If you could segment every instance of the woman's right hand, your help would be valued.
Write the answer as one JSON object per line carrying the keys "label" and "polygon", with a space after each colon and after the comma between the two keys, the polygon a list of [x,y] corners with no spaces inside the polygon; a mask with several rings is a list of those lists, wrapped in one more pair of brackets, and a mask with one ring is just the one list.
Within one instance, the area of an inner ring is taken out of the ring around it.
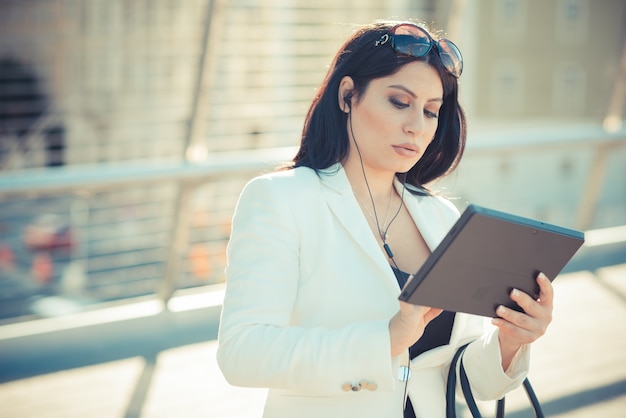
{"label": "woman's right hand", "polygon": [[405,352],[410,347],[422,336],[428,323],[441,314],[443,310],[422,306],[412,304],[400,301],[400,309],[391,319],[389,323],[391,350],[391,356],[398,356]]}

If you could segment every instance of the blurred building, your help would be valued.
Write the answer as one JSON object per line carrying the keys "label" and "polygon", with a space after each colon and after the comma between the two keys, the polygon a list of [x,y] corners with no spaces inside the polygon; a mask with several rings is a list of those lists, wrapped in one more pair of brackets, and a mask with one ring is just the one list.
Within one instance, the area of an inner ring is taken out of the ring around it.
{"label": "blurred building", "polygon": [[577,228],[596,228],[622,224],[626,221],[626,153],[623,146],[617,149],[603,141],[611,137],[611,132],[623,130],[622,121],[625,115],[624,102],[626,95],[626,3],[622,0],[591,1],[587,0],[559,0],[540,2],[524,0],[455,1],[464,16],[448,29],[454,32],[466,59],[461,92],[470,120],[469,149],[491,147],[499,153],[468,154],[457,173],[444,183],[461,202],[475,202]]}
{"label": "blurred building", "polygon": [[[37,0],[0,2],[0,172],[15,172],[49,166],[79,167],[128,161],[200,160],[216,152],[297,144],[304,114],[335,50],[356,24],[390,16],[428,16],[431,4],[398,0],[382,4],[374,1],[353,3],[289,1],[129,0]],[[4,261],[0,267],[0,318],[31,313],[46,315],[70,311],[80,304],[155,293],[160,289],[176,223],[177,184],[170,182],[146,187],[129,183],[128,188],[52,196],[27,196],[0,200],[0,242]],[[234,203],[250,172],[198,186],[190,200],[188,246],[182,250],[182,270],[174,285],[184,288],[223,281],[226,242]],[[59,230],[67,232],[73,243],[64,247],[27,245],[35,237],[42,242],[55,242]]]}
{"label": "blurred building", "polygon": [[483,0],[465,2],[467,17],[464,21],[466,37],[461,38],[460,45],[469,44],[461,49],[469,52],[471,61],[467,63],[468,77],[463,83],[471,90],[471,111],[476,118],[491,120],[557,119],[577,121],[581,119],[600,121],[606,116],[620,68],[626,34],[626,2],[619,0],[590,1],[586,0],[559,0],[539,2],[524,0]]}
{"label": "blurred building", "polygon": [[370,21],[378,17],[419,16],[429,20],[430,2],[393,1],[384,3],[363,1],[358,4],[321,1],[312,6],[307,1],[227,1],[191,0],[187,1],[67,0],[34,1],[6,0],[0,6],[0,58],[2,63],[4,142],[12,136],[20,137],[21,146],[3,145],[4,158],[0,162],[5,170],[40,166],[45,159],[45,130],[62,124],[65,134],[62,162],[66,164],[98,163],[124,160],[183,156],[191,116],[198,111],[192,149],[196,160],[206,152],[294,144],[299,134],[304,113],[334,51],[353,28],[350,24]]}
{"label": "blurred building", "polygon": [[[418,18],[446,31],[465,54],[465,70],[462,80],[462,97],[470,116],[471,143],[488,143],[495,135],[505,146],[508,135],[529,126],[566,128],[584,121],[600,124],[608,113],[619,74],[625,39],[626,2],[618,0],[561,0],[541,2],[526,0],[317,1],[293,0],[3,0],[0,4],[0,174],[35,169],[139,161],[201,160],[221,152],[297,145],[305,113],[335,51],[356,25],[380,18]],[[154,293],[159,288],[173,236],[178,188],[173,181],[148,187],[129,183],[128,187],[82,193],[0,199],[0,317],[48,312],[38,300],[60,295],[78,304]],[[566,151],[558,147],[547,153],[480,157],[472,154],[447,184],[459,202],[473,201],[572,226],[576,223],[571,209],[579,205],[593,157],[588,148]],[[189,237],[176,287],[185,288],[223,281],[224,253],[234,202],[251,173],[242,173],[198,186],[189,203]],[[620,162],[610,162],[606,177],[619,179],[600,196],[602,207],[588,226],[605,226],[626,223],[626,173]],[[32,237],[66,245],[32,247]]]}
{"label": "blurred building", "polygon": [[356,24],[379,18],[416,17],[447,31],[463,51],[466,59],[462,93],[469,115],[479,123],[532,120],[549,121],[600,121],[606,116],[619,72],[625,36],[626,2],[618,0],[562,0],[535,2],[527,0],[435,1],[362,1],[355,3],[288,1],[219,0],[157,1],[4,0],[0,6],[0,115],[2,138],[0,167],[5,170],[41,166],[183,156],[191,118],[199,109],[193,147],[195,159],[209,152],[295,144],[301,127],[302,118],[332,55]]}

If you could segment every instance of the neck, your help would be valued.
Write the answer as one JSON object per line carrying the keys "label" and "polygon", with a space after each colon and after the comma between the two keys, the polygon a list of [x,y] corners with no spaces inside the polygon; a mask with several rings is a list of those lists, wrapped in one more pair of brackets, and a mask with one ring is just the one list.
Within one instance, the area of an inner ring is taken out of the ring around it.
{"label": "neck", "polygon": [[359,161],[354,162],[346,161],[343,164],[344,170],[354,192],[362,198],[370,199],[370,193],[377,205],[381,202],[387,203],[392,192],[395,173],[387,171],[376,171],[366,167],[362,168]]}

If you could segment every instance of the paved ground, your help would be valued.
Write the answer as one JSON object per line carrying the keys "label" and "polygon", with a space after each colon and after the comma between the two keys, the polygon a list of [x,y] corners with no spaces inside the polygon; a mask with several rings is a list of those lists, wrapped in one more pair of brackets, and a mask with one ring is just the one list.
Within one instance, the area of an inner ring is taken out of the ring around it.
{"label": "paved ground", "polygon": [[[235,388],[226,383],[218,370],[215,359],[220,290],[211,293],[177,299],[171,306],[176,312],[155,314],[160,307],[150,300],[133,307],[111,308],[104,317],[94,314],[42,321],[28,325],[0,327],[0,416],[4,418],[110,418],[231,417],[252,418],[261,417],[264,390]],[[626,263],[613,266],[562,274],[554,283],[558,295],[553,323],[548,334],[534,345],[530,377],[548,416],[573,418],[592,417],[626,417]],[[507,396],[508,416],[519,417],[531,416],[522,410],[527,406],[522,390]],[[117,316],[127,315],[125,320],[109,322]]]}

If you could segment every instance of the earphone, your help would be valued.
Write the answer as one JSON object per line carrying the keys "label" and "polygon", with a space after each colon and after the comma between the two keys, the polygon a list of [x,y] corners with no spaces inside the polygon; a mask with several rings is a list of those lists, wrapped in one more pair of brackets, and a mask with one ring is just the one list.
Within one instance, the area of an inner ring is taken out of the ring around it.
{"label": "earphone", "polygon": [[351,111],[351,100],[353,96],[352,93],[347,93],[343,98],[343,99],[345,103],[348,107],[349,111]]}
{"label": "earphone", "polygon": [[[374,200],[366,174],[362,156],[359,146],[354,135],[352,124],[352,119],[350,116],[349,121],[349,131],[355,146],[359,159],[363,176],[373,208],[376,225],[385,251],[391,261],[398,270],[400,270],[394,259],[394,255],[387,241],[387,232],[394,221],[398,216],[402,208],[405,188],[406,176],[402,183],[403,185],[402,192],[400,195],[400,204],[394,215],[385,229],[383,224],[384,231],[380,226]],[[343,98],[350,112],[351,110],[351,98],[353,97],[352,93],[348,93]]]}

